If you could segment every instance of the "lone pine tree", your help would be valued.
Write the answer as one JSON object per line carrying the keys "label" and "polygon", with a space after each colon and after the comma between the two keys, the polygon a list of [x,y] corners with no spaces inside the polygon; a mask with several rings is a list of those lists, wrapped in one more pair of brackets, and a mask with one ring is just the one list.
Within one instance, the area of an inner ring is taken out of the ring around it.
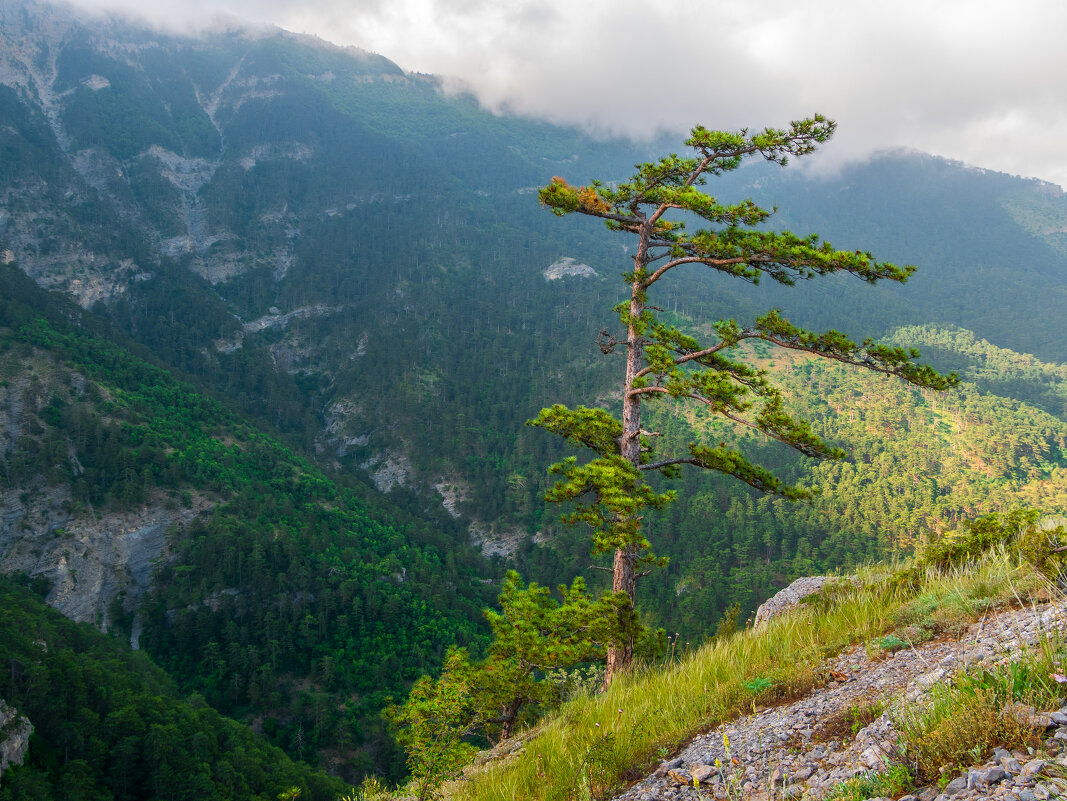
{"label": "lone pine tree", "polygon": [[[641,428],[642,404],[668,397],[703,404],[710,413],[784,443],[814,458],[842,458],[845,452],[824,442],[803,419],[795,419],[785,410],[782,395],[764,370],[747,365],[739,348],[746,340],[758,340],[898,377],[919,386],[945,390],[957,381],[913,362],[919,352],[865,341],[859,345],[835,330],[820,334],[798,328],[774,309],[744,326],[733,319],[716,322],[711,340],[702,342],[659,319],[648,292],[678,266],[695,263],[754,284],[765,276],[784,285],[842,271],[873,284],[882,278],[903,283],[916,268],[876,261],[869,252],[835,250],[816,235],[803,236],[758,228],[773,214],[749,200],[726,205],[700,189],[706,178],[737,169],[747,157],[760,157],[783,166],[789,157],[809,154],[833,135],[836,123],[817,114],[780,130],[725,132],[696,127],[685,142],[693,156],[670,155],[655,162],[638,165],[632,179],[613,188],[598,181],[576,188],[558,176],[539,191],[540,202],[559,216],[576,213],[602,218],[610,229],[637,237],[632,270],[624,274],[630,298],[615,307],[626,330],[624,339],[601,331],[601,349],[607,353],[625,347],[626,362],[621,387],[621,419],[600,408],[552,406],[531,422],[595,453],[587,463],[571,457],[550,468],[562,478],[547,494],[548,501],[574,501],[574,510],[562,520],[593,527],[593,553],[614,552],[613,590],[634,598],[637,579],[657,560],[641,528],[645,511],[661,508],[673,499],[673,492],[656,492],[644,476],[653,471],[673,476],[683,463],[731,475],[759,490],[795,499],[807,497],[804,489],[789,485],[725,444],[690,443],[686,453],[658,455],[652,445],[655,434]],[[633,658],[632,637],[608,648],[606,683]],[[695,217],[707,226],[691,232],[686,221]]]}

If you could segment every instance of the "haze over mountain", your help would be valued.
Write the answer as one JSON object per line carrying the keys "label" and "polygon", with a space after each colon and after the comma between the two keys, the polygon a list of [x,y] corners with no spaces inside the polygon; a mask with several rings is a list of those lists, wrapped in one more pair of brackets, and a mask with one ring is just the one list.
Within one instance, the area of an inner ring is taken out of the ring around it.
{"label": "haze over mountain", "polygon": [[[387,693],[399,693],[455,640],[479,648],[486,638],[478,610],[493,597],[504,559],[545,584],[568,580],[590,563],[584,533],[563,530],[541,499],[562,446],[523,423],[552,402],[610,404],[613,363],[595,347],[596,331],[612,325],[629,243],[581,220],[556,219],[537,205],[535,189],[559,173],[575,183],[624,179],[634,163],[681,147],[679,142],[598,141],[580,131],[487,112],[470,97],[444,94],[435,77],[408,73],[388,58],[276,30],[236,31],[191,38],[113,20],[79,20],[55,6],[0,0],[0,566],[23,575],[53,606],[146,649],[179,683],[225,713],[250,722],[289,753],[353,777],[370,769],[396,776],[401,767],[376,715]],[[649,580],[643,610],[651,622],[698,638],[734,601],[750,608],[789,577],[881,556],[967,516],[1010,506],[1067,504],[1067,315],[1067,200],[1058,187],[912,152],[893,152],[822,178],[759,164],[724,177],[711,192],[780,207],[775,224],[921,268],[905,286],[874,288],[835,278],[793,288],[740,286],[693,271],[656,300],[682,328],[778,306],[799,324],[918,344],[968,382],[956,395],[937,397],[797,359],[751,358],[782,373],[804,411],[852,451],[847,462],[812,466],[755,440],[745,441],[788,476],[824,490],[813,505],[791,506],[710,477],[684,479],[680,502],[649,525],[674,561]],[[656,421],[667,438],[738,435],[671,408]]]}
{"label": "haze over mountain", "polygon": [[653,6],[633,0],[574,3],[558,0],[500,4],[454,0],[396,0],[389,2],[202,0],[161,0],[148,6],[129,0],[76,0],[80,7],[133,14],[175,31],[203,32],[252,21],[316,35],[337,44],[358,46],[388,55],[407,70],[442,75],[453,90],[469,91],[489,108],[608,134],[646,139],[658,133],[685,134],[697,119],[720,128],[773,125],[822,110],[843,124],[833,147],[804,165],[829,169],[885,149],[908,147],[1011,173],[1067,184],[1067,161],[1058,143],[1067,136],[1067,115],[1058,81],[1067,66],[1057,33],[1067,26],[1067,12],[1056,0],[1021,0],[1013,5],[904,2],[890,4],[771,0],[757,7],[719,2],[662,1]]}

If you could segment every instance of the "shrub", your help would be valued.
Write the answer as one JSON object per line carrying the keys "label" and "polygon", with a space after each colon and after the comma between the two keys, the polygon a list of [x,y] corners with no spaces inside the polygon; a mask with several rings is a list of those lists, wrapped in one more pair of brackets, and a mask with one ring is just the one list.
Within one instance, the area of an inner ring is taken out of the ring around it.
{"label": "shrub", "polygon": [[919,783],[929,783],[980,761],[996,747],[1024,748],[1031,743],[1032,733],[1028,720],[1024,720],[1013,705],[1004,705],[994,689],[974,685],[965,687],[935,688],[931,701],[924,706],[899,706],[892,714],[894,724],[901,735],[901,748]]}
{"label": "shrub", "polygon": [[863,729],[882,715],[884,707],[880,700],[867,700],[863,702],[851,705],[846,711],[846,715],[851,723],[850,727],[853,735],[857,734]]}
{"label": "shrub", "polygon": [[1039,513],[1032,510],[1017,510],[1001,517],[997,512],[972,521],[965,521],[954,531],[945,534],[939,539],[924,546],[918,555],[915,566],[920,569],[929,566],[943,569],[976,559],[995,545],[1008,542],[1015,538],[1021,530],[1030,526],[1038,519]]}
{"label": "shrub", "polygon": [[913,564],[895,575],[895,581],[915,584],[927,568],[945,570],[973,561],[996,546],[1013,546],[1031,564],[1048,578],[1061,579],[1067,565],[1067,518],[1057,515],[1042,518],[1040,512],[1033,510],[1016,510],[1004,515],[994,513],[972,521],[964,521],[958,528],[921,548]]}
{"label": "shrub", "polygon": [[890,653],[909,647],[909,643],[894,634],[888,634],[875,640],[876,645],[881,649]]}
{"label": "shrub", "polygon": [[436,797],[442,784],[458,775],[473,759],[477,749],[462,740],[480,724],[471,696],[471,667],[464,649],[451,649],[446,657],[443,673],[436,681],[424,676],[414,684],[405,705],[388,707],[383,714],[394,727],[397,740],[408,754],[408,765],[419,801]]}
{"label": "shrub", "polygon": [[1067,518],[1060,516],[1050,516],[1036,522],[1020,534],[1018,545],[1021,554],[1045,576],[1062,582],[1067,562]]}

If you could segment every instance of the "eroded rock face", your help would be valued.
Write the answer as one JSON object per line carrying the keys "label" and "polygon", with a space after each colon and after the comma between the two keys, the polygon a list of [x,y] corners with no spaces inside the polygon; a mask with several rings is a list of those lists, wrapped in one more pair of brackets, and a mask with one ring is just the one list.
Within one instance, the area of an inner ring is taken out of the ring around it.
{"label": "eroded rock face", "polygon": [[118,596],[124,593],[126,609],[130,610],[149,587],[155,561],[166,556],[168,532],[189,522],[204,508],[204,504],[195,504],[189,508],[168,508],[160,502],[130,512],[75,516],[63,510],[63,500],[70,500],[67,488],[51,488],[34,492],[21,492],[16,489],[0,492],[0,573],[22,572],[29,576],[47,578],[53,586],[46,602],[72,620],[90,623],[107,630],[110,604]]}
{"label": "eroded rock face", "polygon": [[480,549],[483,555],[489,558],[498,557],[508,558],[514,556],[521,545],[529,536],[526,531],[518,527],[496,526],[479,521],[473,521],[468,528],[472,543]]}
{"label": "eroded rock face", "polygon": [[414,468],[410,459],[406,454],[397,450],[389,450],[360,464],[360,467],[371,472],[371,476],[376,488],[383,493],[387,493],[395,487],[404,487],[409,485],[414,472]]}
{"label": "eroded rock face", "polygon": [[590,266],[579,262],[573,257],[562,257],[544,270],[543,275],[547,281],[557,280],[564,277],[571,276],[586,278],[598,277],[597,272]]}
{"label": "eroded rock face", "polygon": [[754,627],[758,627],[763,623],[796,607],[802,599],[820,591],[825,584],[835,578],[827,576],[811,576],[798,579],[759,606],[754,619]]}
{"label": "eroded rock face", "polygon": [[[124,612],[133,612],[151,582],[155,565],[168,554],[168,538],[179,534],[197,515],[212,508],[213,503],[196,493],[187,505],[181,505],[160,491],[149,492],[143,504],[128,510],[96,509],[73,500],[71,482],[50,483],[40,474],[9,478],[0,489],[0,574],[22,573],[29,577],[46,579],[51,587],[46,602],[69,618],[108,630],[113,601],[122,598]],[[86,403],[91,383],[81,374],[65,370],[40,351],[25,356],[9,350],[0,362],[0,459],[16,458],[20,441],[41,440],[46,424],[41,415],[51,398],[67,403]],[[68,441],[67,456],[70,474],[76,476],[84,472],[73,443]],[[137,648],[138,622],[135,618],[132,645]],[[106,394],[99,386],[94,391]]]}
{"label": "eroded rock face", "polygon": [[8,767],[22,764],[28,750],[30,736],[34,730],[30,721],[0,698],[0,778]]}

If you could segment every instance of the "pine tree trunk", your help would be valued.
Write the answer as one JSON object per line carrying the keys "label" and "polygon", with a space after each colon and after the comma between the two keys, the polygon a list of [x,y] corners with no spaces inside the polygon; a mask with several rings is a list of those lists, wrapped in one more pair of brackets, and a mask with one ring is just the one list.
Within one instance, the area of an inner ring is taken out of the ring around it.
{"label": "pine tree trunk", "polygon": [[[640,464],[640,402],[638,396],[631,396],[634,380],[642,365],[644,339],[636,324],[644,310],[643,280],[644,256],[647,251],[646,236],[642,235],[635,261],[635,278],[632,287],[627,343],[627,358],[622,415],[623,430],[619,442],[620,455],[636,467]],[[634,645],[630,621],[635,597],[636,579],[637,547],[631,543],[615,551],[613,571],[613,592],[626,592],[630,600],[629,608],[625,612],[628,618],[624,629],[628,632],[623,641],[608,647],[604,689],[608,687],[616,674],[628,667],[632,659]]]}
{"label": "pine tree trunk", "polygon": [[504,710],[501,719],[501,730],[497,744],[507,741],[512,735],[519,710],[526,699],[522,698],[516,698],[511,701]]}
{"label": "pine tree trunk", "polygon": [[624,639],[608,646],[607,653],[606,669],[603,688],[607,689],[616,674],[627,667],[632,661],[634,646],[630,617],[632,612],[636,581],[636,548],[631,546],[625,549],[621,548],[615,551],[613,575],[613,592],[626,592],[630,599],[629,607],[620,613],[628,618],[622,622],[621,628],[626,632]]}

